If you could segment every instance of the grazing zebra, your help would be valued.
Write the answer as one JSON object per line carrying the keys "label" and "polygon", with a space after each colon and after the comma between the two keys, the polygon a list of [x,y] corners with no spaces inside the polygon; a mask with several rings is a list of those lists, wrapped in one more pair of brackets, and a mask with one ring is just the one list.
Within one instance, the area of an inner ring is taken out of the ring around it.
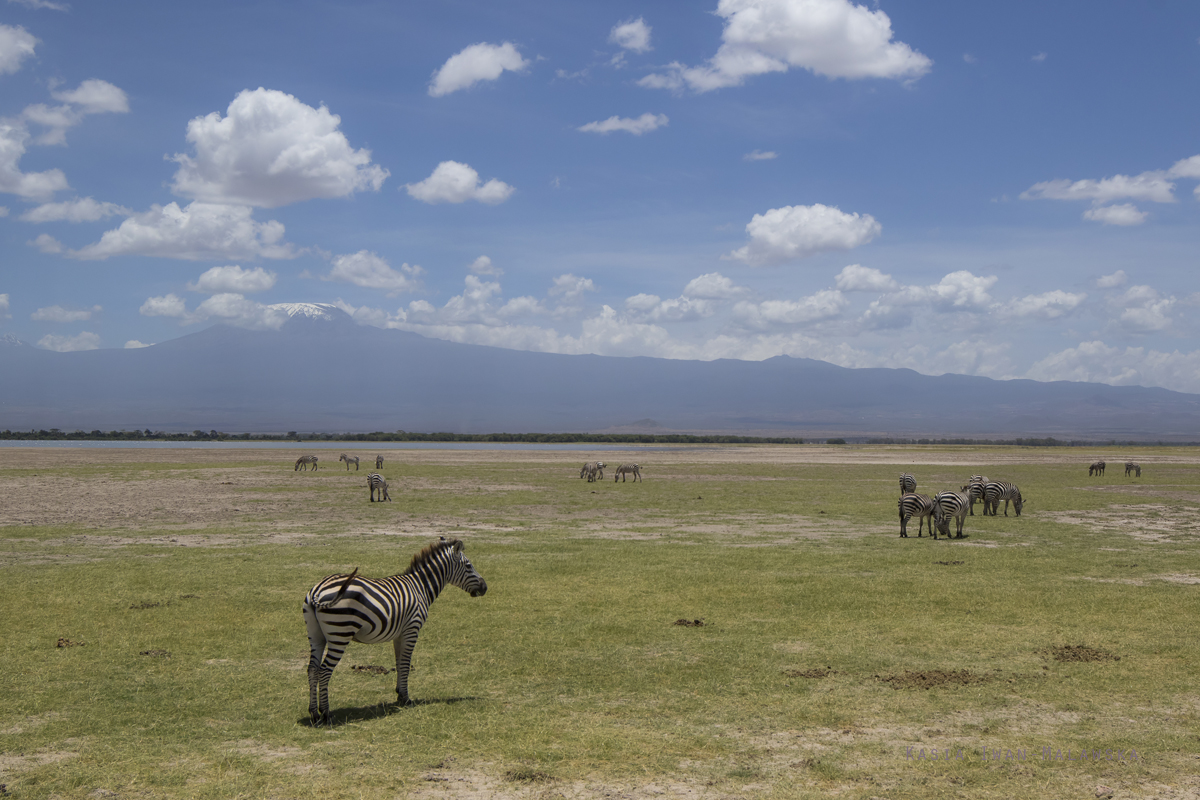
{"label": "grazing zebra", "polygon": [[966,492],[969,505],[969,513],[973,516],[973,507],[976,501],[983,499],[983,486],[990,480],[985,476],[979,475],[975,475],[970,477],[967,485],[961,487],[961,491]]}
{"label": "grazing zebra", "polygon": [[383,468],[384,457],[381,455],[377,455],[376,460],[375,468],[378,470]]}
{"label": "grazing zebra", "polygon": [[315,472],[318,467],[318,457],[305,455],[298,458],[295,463],[294,471],[300,471],[303,465],[303,471],[307,471],[310,464]]}
{"label": "grazing zebra", "polygon": [[429,608],[446,584],[457,586],[473,597],[483,596],[487,590],[486,582],[463,553],[463,543],[458,539],[447,541],[444,537],[417,553],[404,573],[380,579],[357,577],[357,569],[349,575],[332,575],[317,583],[304,598],[303,611],[310,647],[308,671],[310,719],[314,725],[329,723],[328,682],[350,642],[376,643],[393,641],[396,660],[398,704],[409,705],[408,682],[412,654],[419,631],[427,619]]}
{"label": "grazing zebra", "polygon": [[928,517],[931,534],[933,533],[933,523],[932,516],[934,512],[934,504],[932,499],[923,494],[909,493],[901,496],[898,500],[898,509],[901,529],[900,536],[908,539],[907,526],[910,519],[914,516],[918,518],[918,537],[922,537],[921,531]]}
{"label": "grazing zebra", "polygon": [[603,479],[603,470],[606,465],[604,462],[594,462],[586,462],[581,469],[580,478],[587,477],[587,482],[594,482],[598,479]]}
{"label": "grazing zebra", "polygon": [[992,516],[997,515],[999,500],[1005,501],[1005,516],[1007,516],[1009,501],[1011,501],[1015,510],[1015,515],[1019,517],[1023,506],[1023,499],[1019,488],[1014,484],[1003,482],[988,482],[984,488],[984,513],[987,514],[990,506]]}
{"label": "grazing zebra", "polygon": [[1103,476],[1107,462],[1101,461],[1093,462],[1089,467],[1089,476],[1095,475],[1098,476]]}
{"label": "grazing zebra", "polygon": [[346,462],[346,468],[348,472],[351,463],[355,464],[356,472],[359,468],[359,456],[351,457],[344,453],[340,455],[339,461],[343,461]]}
{"label": "grazing zebra", "polygon": [[1125,476],[1128,477],[1132,472],[1136,472],[1136,477],[1141,477],[1141,468],[1139,464],[1131,461],[1125,463]]}
{"label": "grazing zebra", "polygon": [[618,466],[614,474],[614,483],[619,479],[625,483],[627,474],[633,474],[636,482],[640,479],[640,468],[638,464],[634,463],[624,463]]}
{"label": "grazing zebra", "polygon": [[367,484],[370,490],[370,502],[375,502],[375,494],[378,490],[380,497],[379,502],[388,501],[392,501],[388,492],[388,484],[381,474],[372,472],[367,475]]}
{"label": "grazing zebra", "polygon": [[901,473],[899,480],[900,490],[900,494],[903,495],[911,493],[915,493],[917,484],[914,476],[909,473]]}
{"label": "grazing zebra", "polygon": [[967,495],[961,492],[945,491],[939,493],[933,498],[934,508],[934,523],[936,523],[936,530],[932,533],[936,540],[939,530],[946,539],[950,537],[949,525],[951,517],[956,520],[956,538],[963,539],[963,528],[970,503]]}

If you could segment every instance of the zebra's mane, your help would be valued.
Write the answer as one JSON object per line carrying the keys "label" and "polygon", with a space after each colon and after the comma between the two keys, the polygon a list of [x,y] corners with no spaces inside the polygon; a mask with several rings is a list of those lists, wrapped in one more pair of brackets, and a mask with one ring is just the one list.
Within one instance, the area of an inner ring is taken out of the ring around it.
{"label": "zebra's mane", "polygon": [[456,539],[442,539],[427,546],[414,555],[409,566],[403,574],[410,574],[417,570],[422,565],[431,560],[443,550],[447,548],[461,549],[463,546],[463,541]]}

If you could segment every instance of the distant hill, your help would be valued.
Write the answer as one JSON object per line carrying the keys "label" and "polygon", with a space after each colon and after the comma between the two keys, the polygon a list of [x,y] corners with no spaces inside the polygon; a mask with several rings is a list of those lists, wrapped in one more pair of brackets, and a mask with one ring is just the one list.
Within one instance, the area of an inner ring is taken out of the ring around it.
{"label": "distant hill", "polygon": [[723,359],[710,362],[537,353],[434,340],[411,333],[360,326],[333,306],[298,304],[275,307],[290,316],[279,331],[252,331],[220,325],[146,348],[58,353],[35,348],[8,338],[0,342],[0,429],[50,428],[254,431],[258,432],[315,431],[581,432],[714,433],[773,436],[827,436],[1040,437],[1188,441],[1200,439],[1200,396],[1161,389],[1068,382],[1002,381],[962,375],[925,376],[907,369],[848,369],[815,360],[782,356],[756,362]]}

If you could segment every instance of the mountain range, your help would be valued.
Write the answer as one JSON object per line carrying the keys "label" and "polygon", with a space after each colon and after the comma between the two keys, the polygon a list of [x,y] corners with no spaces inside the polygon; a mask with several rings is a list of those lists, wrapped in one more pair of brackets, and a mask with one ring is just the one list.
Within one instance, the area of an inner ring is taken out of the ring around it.
{"label": "mountain range", "polygon": [[965,375],[926,376],[907,369],[850,369],[815,360],[782,356],[756,362],[735,360],[700,361],[539,353],[436,340],[407,332],[362,326],[334,306],[287,303],[276,307],[290,316],[278,330],[250,330],[220,325],[146,348],[61,353],[38,349],[9,337],[0,339],[0,429],[150,429],[158,431],[298,432],[439,431],[459,433],[588,432],[726,433],[763,436],[1030,437],[1182,441],[1200,440],[1200,396],[1156,388],[1071,382],[1002,381]]}

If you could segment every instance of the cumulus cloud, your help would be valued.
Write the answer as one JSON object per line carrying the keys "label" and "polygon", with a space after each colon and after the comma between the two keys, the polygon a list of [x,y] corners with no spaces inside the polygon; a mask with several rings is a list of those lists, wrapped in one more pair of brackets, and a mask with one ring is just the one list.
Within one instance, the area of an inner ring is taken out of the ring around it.
{"label": "cumulus cloud", "polygon": [[1148,171],[1135,176],[1117,175],[1097,180],[1087,179],[1075,181],[1060,179],[1036,183],[1020,195],[1021,199],[1086,200],[1099,204],[1108,203],[1118,199],[1130,199],[1163,203],[1175,202],[1174,185],[1163,171]]}
{"label": "cumulus cloud", "polygon": [[646,294],[639,294],[626,299],[625,306],[630,318],[639,321],[668,322],[678,322],[696,320],[712,316],[716,310],[716,305],[712,300],[684,296],[664,300],[656,295]]}
{"label": "cumulus cloud", "polygon": [[27,241],[27,245],[37,248],[40,252],[48,254],[54,254],[61,253],[64,249],[61,243],[51,235],[47,234],[41,234],[33,240]]}
{"label": "cumulus cloud", "polygon": [[504,271],[493,264],[491,259],[485,255],[480,255],[469,267],[469,271],[473,274],[499,277],[503,275]]}
{"label": "cumulus cloud", "polygon": [[790,326],[811,324],[840,316],[849,303],[839,290],[822,290],[810,296],[795,301],[789,300],[769,300],[758,303],[743,301],[736,304],[733,309],[733,316],[736,321],[748,327],[761,329],[782,325]]}
{"label": "cumulus cloud", "polygon": [[398,270],[391,267],[386,260],[373,252],[362,250],[356,253],[334,257],[331,272],[323,279],[348,282],[361,287],[384,290],[391,296],[403,292],[411,292],[421,287],[419,277],[423,272],[422,268],[404,263]]}
{"label": "cumulus cloud", "polygon": [[576,129],[582,132],[590,132],[604,134],[620,131],[627,132],[637,136],[667,126],[669,119],[665,114],[653,114],[648,112],[637,118],[622,118],[615,115],[605,120],[590,122]]}
{"label": "cumulus cloud", "polygon": [[60,323],[78,322],[88,320],[95,314],[102,312],[102,306],[96,305],[89,309],[69,310],[57,305],[40,308],[30,315],[32,320],[37,321]]}
{"label": "cumulus cloud", "polygon": [[137,255],[197,260],[253,259],[261,257],[275,259],[290,258],[296,255],[291,245],[282,241],[285,226],[274,220],[263,223],[254,221],[250,207],[207,203],[196,201],[182,208],[174,201],[165,206],[153,205],[149,211],[132,215],[117,228],[104,233],[99,241],[69,253],[71,257],[88,260],[101,260],[120,255]]}
{"label": "cumulus cloud", "polygon": [[128,340],[124,345],[124,349],[139,349],[153,346],[154,343],[145,343],[138,340]]}
{"label": "cumulus cloud", "polygon": [[618,24],[611,30],[608,41],[625,50],[642,53],[652,50],[650,43],[652,26],[647,25],[641,16]]}
{"label": "cumulus cloud", "polygon": [[238,292],[228,292],[213,295],[199,304],[195,310],[188,311],[183,299],[173,294],[148,298],[138,311],[143,316],[159,316],[178,319],[186,326],[213,319],[243,328],[277,330],[288,318],[286,312],[277,307],[251,301]]}
{"label": "cumulus cloud", "polygon": [[1060,290],[1055,290],[1048,292],[1014,299],[1003,305],[998,309],[1001,314],[1008,316],[1022,318],[1057,319],[1070,313],[1079,307],[1088,296],[1084,293],[1071,293]]}
{"label": "cumulus cloud", "polygon": [[686,297],[702,299],[731,299],[745,294],[750,291],[744,287],[737,286],[728,278],[717,272],[703,274],[693,279],[685,286],[682,294]]}
{"label": "cumulus cloud", "polygon": [[481,185],[478,172],[466,164],[453,161],[444,161],[439,164],[428,178],[417,183],[407,184],[403,187],[413,198],[429,204],[446,203],[460,203],[472,200],[494,205],[504,202],[514,191],[513,187],[496,179],[492,179]]}
{"label": "cumulus cloud", "polygon": [[186,140],[194,146],[195,155],[177,154],[172,159],[180,165],[171,184],[174,193],[206,202],[269,208],[311,199],[344,197],[363,190],[378,191],[390,172],[372,163],[370,150],[353,148],[339,128],[342,119],[323,105],[314,109],[288,93],[261,88],[241,91],[229,105],[224,116],[218,111],[188,122]]}
{"label": "cumulus cloud", "polygon": [[742,160],[752,161],[775,160],[779,155],[773,151],[765,151],[755,150],[744,155]]}
{"label": "cumulus cloud", "polygon": [[1164,296],[1148,285],[1137,285],[1130,287],[1120,295],[1109,300],[1110,306],[1117,312],[1117,324],[1122,328],[1133,333],[1150,333],[1164,330],[1172,324],[1172,312],[1178,301],[1174,296]]}
{"label": "cumulus cloud", "polygon": [[429,96],[438,97],[460,90],[468,88],[481,81],[490,81],[498,79],[504,71],[523,71],[530,63],[521,56],[515,45],[509,42],[498,45],[479,43],[470,45],[451,57],[434,74],[428,90]]}
{"label": "cumulus cloud", "polygon": [[847,292],[890,292],[898,289],[899,285],[892,277],[876,269],[855,264],[846,266],[836,277],[836,285],[839,290]]}
{"label": "cumulus cloud", "polygon": [[148,298],[139,309],[139,314],[150,317],[159,316],[174,318],[182,318],[186,316],[185,300],[173,294]]}
{"label": "cumulus cloud", "polygon": [[243,294],[264,291],[274,287],[278,275],[258,267],[251,269],[244,269],[239,265],[230,265],[210,268],[201,275],[196,282],[187,284],[187,288],[191,291],[213,294],[222,293],[239,293]]}
{"label": "cumulus cloud", "polygon": [[111,202],[99,202],[90,197],[68,201],[43,204],[22,214],[19,219],[29,222],[40,223],[59,221],[80,222],[96,221],[115,215],[127,216],[134,213],[129,209]]}
{"label": "cumulus cloud", "polygon": [[553,284],[548,293],[554,297],[560,297],[563,301],[572,302],[581,298],[585,292],[595,291],[593,280],[567,273],[554,278]]}
{"label": "cumulus cloud", "polygon": [[716,13],[725,20],[721,46],[707,64],[692,68],[673,62],[666,71],[647,75],[638,84],[648,88],[690,89],[699,92],[740,85],[749,77],[796,67],[831,78],[859,79],[868,78],[916,80],[928,72],[933,62],[907,44],[893,40],[890,18],[881,10],[872,11],[849,0],[720,0]]}
{"label": "cumulus cloud", "polygon": [[742,261],[751,265],[771,265],[804,258],[821,252],[854,248],[869,242],[880,234],[881,226],[871,215],[847,214],[835,207],[816,204],[810,206],[786,206],[755,215],[745,228],[751,239],[747,245],[728,254],[724,258]]}
{"label": "cumulus cloud", "polygon": [[10,305],[10,296],[6,293],[0,294],[0,318],[6,319],[11,318],[11,314],[9,313]]}
{"label": "cumulus cloud", "polygon": [[82,332],[75,336],[65,336],[49,334],[41,338],[37,344],[40,348],[60,352],[72,352],[98,349],[100,345],[100,335],[90,332]]}
{"label": "cumulus cloud", "polygon": [[1127,282],[1127,278],[1126,273],[1122,270],[1118,270],[1112,274],[1103,276],[1096,280],[1098,288],[1114,288],[1123,285]]}
{"label": "cumulus cloud", "polygon": [[62,145],[66,143],[66,130],[80,123],[88,114],[109,113],[127,113],[129,109],[127,95],[118,87],[100,79],[89,79],[73,90],[51,92],[53,98],[62,101],[62,105],[31,104],[21,112],[20,121],[41,126],[44,130],[34,138],[34,143],[42,145]]}
{"label": "cumulus cloud", "polygon": [[1135,206],[1131,204],[1117,204],[1109,206],[1102,206],[1086,210],[1083,214],[1083,218],[1094,221],[1098,221],[1104,224],[1122,226],[1132,226],[1142,224],[1148,216],[1148,212],[1142,212]]}
{"label": "cumulus cloud", "polygon": [[23,62],[34,55],[36,46],[40,41],[23,27],[0,24],[0,75],[15,73],[20,69]]}
{"label": "cumulus cloud", "polygon": [[25,152],[31,136],[24,121],[4,118],[0,118],[0,192],[17,195],[24,198],[38,200],[49,199],[55,192],[69,188],[64,172],[58,169],[27,173],[20,171],[20,161]]}
{"label": "cumulus cloud", "polygon": [[1185,352],[1175,351],[1170,353],[1138,347],[1112,347],[1097,339],[1048,355],[1037,362],[1028,370],[1027,377],[1043,381],[1062,380],[1096,382],[1117,385],[1159,386],[1183,392],[1200,392],[1200,351]]}

